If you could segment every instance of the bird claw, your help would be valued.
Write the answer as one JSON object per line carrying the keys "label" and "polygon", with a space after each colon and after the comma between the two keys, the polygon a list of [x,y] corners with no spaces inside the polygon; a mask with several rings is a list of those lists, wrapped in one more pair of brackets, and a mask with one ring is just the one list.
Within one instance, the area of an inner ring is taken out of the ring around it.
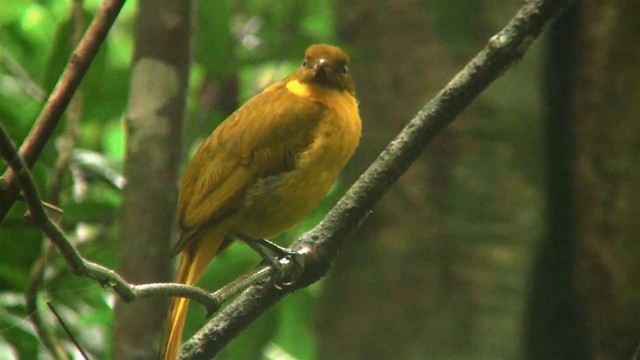
{"label": "bird claw", "polygon": [[279,259],[273,264],[276,271],[274,275],[274,287],[280,290],[292,286],[304,271],[304,254],[292,251],[287,255]]}

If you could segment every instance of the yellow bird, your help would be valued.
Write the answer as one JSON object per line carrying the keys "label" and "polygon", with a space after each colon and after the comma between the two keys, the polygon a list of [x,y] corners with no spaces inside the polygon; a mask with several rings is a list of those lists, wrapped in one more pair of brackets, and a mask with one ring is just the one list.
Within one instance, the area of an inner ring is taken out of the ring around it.
{"label": "yellow bird", "polygon": [[[229,116],[201,145],[188,167],[181,182],[177,213],[180,238],[172,251],[172,256],[182,253],[177,278],[178,282],[193,286],[198,281],[208,263],[237,236],[248,242],[273,236],[287,230],[310,212],[326,194],[360,142],[361,124],[353,80],[350,76],[348,55],[338,47],[320,44],[310,46],[306,51],[303,63],[292,74],[261,92]],[[164,348],[164,359],[176,359],[179,350],[188,304],[186,298],[174,298],[168,318],[167,342]]]}

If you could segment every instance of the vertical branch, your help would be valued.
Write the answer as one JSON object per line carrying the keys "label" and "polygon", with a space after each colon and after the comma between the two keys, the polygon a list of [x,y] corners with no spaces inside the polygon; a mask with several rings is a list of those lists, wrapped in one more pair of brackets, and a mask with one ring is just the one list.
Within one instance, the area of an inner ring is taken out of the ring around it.
{"label": "vertical branch", "polygon": [[[181,153],[183,121],[185,117],[187,88],[191,49],[191,32],[192,2],[187,0],[163,0],[160,6],[156,0],[140,0],[128,105],[125,121],[127,133],[127,150],[124,171],[126,181],[119,234],[118,271],[128,280],[137,283],[168,280],[170,276],[169,247],[174,229],[179,163]],[[162,334],[168,302],[166,298],[153,298],[128,305],[119,302],[116,306],[114,344],[114,359],[156,358]]]}

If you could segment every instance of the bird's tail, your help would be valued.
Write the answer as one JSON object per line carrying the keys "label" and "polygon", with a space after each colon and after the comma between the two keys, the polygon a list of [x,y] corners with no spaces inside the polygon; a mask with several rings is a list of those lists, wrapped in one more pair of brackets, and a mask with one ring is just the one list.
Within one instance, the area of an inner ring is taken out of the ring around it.
{"label": "bird's tail", "polygon": [[[183,251],[181,257],[177,278],[177,283],[183,283],[187,285],[193,285],[198,281],[207,265],[217,253],[223,240],[223,235],[218,232],[210,231],[194,244]],[[165,337],[166,341],[163,352],[163,360],[173,360],[177,359],[179,349],[186,317],[189,300],[181,297],[175,297],[172,301],[171,308],[167,321],[166,333]]]}

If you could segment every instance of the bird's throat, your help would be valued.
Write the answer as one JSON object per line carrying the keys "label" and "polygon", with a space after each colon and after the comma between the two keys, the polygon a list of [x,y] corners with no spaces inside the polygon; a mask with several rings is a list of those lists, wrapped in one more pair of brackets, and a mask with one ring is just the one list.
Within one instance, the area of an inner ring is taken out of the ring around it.
{"label": "bird's throat", "polygon": [[311,96],[311,90],[309,86],[303,83],[302,83],[298,80],[292,80],[286,83],[286,89],[295,95],[301,97],[306,97],[304,98]]}

